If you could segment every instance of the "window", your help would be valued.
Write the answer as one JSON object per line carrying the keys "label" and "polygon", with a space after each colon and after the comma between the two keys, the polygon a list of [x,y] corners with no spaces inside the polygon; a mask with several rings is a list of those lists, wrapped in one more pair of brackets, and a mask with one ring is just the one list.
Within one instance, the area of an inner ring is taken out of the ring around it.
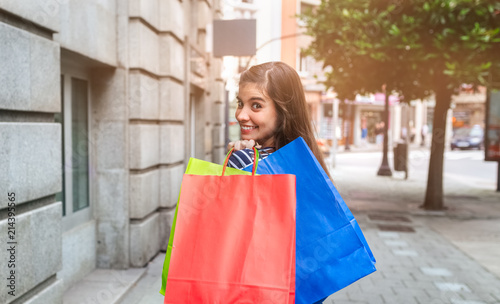
{"label": "window", "polygon": [[69,229],[90,219],[90,185],[89,181],[90,153],[89,144],[90,140],[89,117],[89,82],[85,74],[73,73],[64,73],[61,76],[61,99],[62,103],[61,114],[57,113],[54,121],[62,123],[62,168],[63,172],[62,177],[62,192],[56,194],[56,200],[62,202],[63,222],[64,229]]}
{"label": "window", "polygon": [[300,51],[299,67],[299,71],[307,71],[307,57],[304,52]]}
{"label": "window", "polygon": [[315,6],[311,4],[302,2],[300,4],[300,13],[306,13],[314,10],[315,8]]}
{"label": "window", "polygon": [[333,104],[331,103],[324,103],[323,105],[323,109],[324,117],[333,118]]}
{"label": "window", "polygon": [[88,123],[88,81],[72,78],[71,83],[72,102],[71,103],[71,141],[72,139],[71,150],[72,188],[72,200],[73,212],[80,210],[89,206],[89,170]]}

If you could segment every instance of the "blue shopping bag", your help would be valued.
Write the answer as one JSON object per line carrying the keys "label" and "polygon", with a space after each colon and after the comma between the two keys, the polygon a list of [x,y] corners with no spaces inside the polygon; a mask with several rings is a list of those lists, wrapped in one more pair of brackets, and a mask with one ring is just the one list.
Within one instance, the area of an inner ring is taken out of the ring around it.
{"label": "blue shopping bag", "polygon": [[[263,160],[259,161],[258,174],[296,174],[296,196],[297,200],[296,219],[296,303],[305,304],[315,303],[323,299],[363,277],[375,271],[375,259],[365,239],[357,222],[340,195],[303,139],[299,138],[281,148]],[[247,167],[245,171],[252,170]]]}

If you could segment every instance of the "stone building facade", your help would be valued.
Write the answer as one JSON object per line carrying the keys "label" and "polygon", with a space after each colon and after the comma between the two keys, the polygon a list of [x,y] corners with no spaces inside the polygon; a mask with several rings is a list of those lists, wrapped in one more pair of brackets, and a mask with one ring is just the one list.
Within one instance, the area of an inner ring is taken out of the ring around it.
{"label": "stone building facade", "polygon": [[[96,268],[123,269],[143,266],[166,245],[183,172],[190,156],[221,163],[224,156],[224,85],[221,76],[221,60],[211,57],[207,43],[211,38],[210,24],[221,16],[220,0],[91,0],[85,1],[63,0],[0,0],[0,229],[3,248],[0,252],[0,303],[61,303],[63,293]],[[13,271],[15,296],[9,294],[8,278]],[[7,251],[7,245],[16,247],[14,253]]]}
{"label": "stone building facade", "polygon": [[485,128],[486,106],[486,98],[487,92],[486,87],[479,86],[475,89],[464,84],[460,89],[459,94],[452,96],[453,122],[453,129],[464,127],[472,127],[477,125],[484,129]]}

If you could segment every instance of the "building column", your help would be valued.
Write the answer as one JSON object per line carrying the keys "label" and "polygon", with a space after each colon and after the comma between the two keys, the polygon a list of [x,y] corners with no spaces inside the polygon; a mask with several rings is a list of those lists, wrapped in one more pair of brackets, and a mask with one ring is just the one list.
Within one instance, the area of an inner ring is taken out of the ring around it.
{"label": "building column", "polygon": [[91,126],[95,144],[93,148],[95,152],[95,165],[96,171],[92,180],[94,190],[94,214],[96,222],[97,246],[97,251],[96,255],[98,268],[104,268],[125,269],[129,267],[129,179],[129,133],[128,116],[129,110],[127,102],[128,74],[124,68],[111,69],[97,69],[93,71],[91,81],[92,90],[91,107],[93,112]]}
{"label": "building column", "polygon": [[353,130],[352,134],[353,138],[353,142],[354,146],[359,146],[361,141],[361,107],[358,105],[351,105],[355,108],[354,113]]}

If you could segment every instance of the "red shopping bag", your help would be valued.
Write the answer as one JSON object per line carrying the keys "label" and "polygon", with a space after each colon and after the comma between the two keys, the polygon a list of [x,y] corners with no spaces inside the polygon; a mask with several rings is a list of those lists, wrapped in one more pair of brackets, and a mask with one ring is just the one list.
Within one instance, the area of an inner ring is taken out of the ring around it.
{"label": "red shopping bag", "polygon": [[238,175],[224,176],[226,163],[221,176],[184,175],[178,208],[175,234],[169,268],[164,303],[294,303],[295,233],[295,176],[286,174],[255,176],[255,169],[252,176]]}

